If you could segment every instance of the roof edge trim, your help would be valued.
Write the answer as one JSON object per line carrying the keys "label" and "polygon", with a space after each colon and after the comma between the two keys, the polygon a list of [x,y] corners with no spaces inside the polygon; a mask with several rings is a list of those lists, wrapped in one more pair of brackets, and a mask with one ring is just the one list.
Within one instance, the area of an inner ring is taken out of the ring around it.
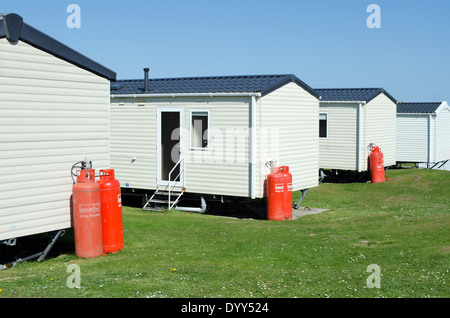
{"label": "roof edge trim", "polygon": [[32,46],[86,70],[112,81],[116,81],[116,73],[83,55],[60,42],[23,22],[22,17],[14,13],[9,13],[7,14],[0,14],[0,38],[7,38],[9,41],[16,42],[20,40]]}
{"label": "roof edge trim", "polygon": [[261,93],[257,92],[235,93],[229,92],[231,93],[216,93],[210,92],[212,93],[157,93],[153,94],[149,93],[150,94],[111,94],[110,97],[111,99],[120,98],[150,98],[154,97],[156,98],[160,97],[163,98],[170,97],[174,98],[179,97],[248,97],[252,96],[257,97],[262,97]]}
{"label": "roof edge trim", "polygon": [[449,109],[450,111],[450,107],[447,101],[443,101],[441,102],[400,102],[396,105],[400,106],[404,106],[404,104],[410,105],[417,104],[429,104],[427,105],[434,104],[438,104],[440,105],[436,107],[434,111],[414,112],[399,112],[397,109],[397,115],[436,115],[436,116],[442,111],[445,109]]}
{"label": "roof edge trim", "polygon": [[320,96],[308,85],[293,74],[291,74],[282,78],[278,81],[267,87],[261,91],[262,96],[268,95],[268,94],[289,83],[292,82],[296,83],[299,86],[305,90],[313,96],[318,99],[320,99]]}
{"label": "roof edge trim", "polygon": [[368,103],[372,100],[379,95],[383,93],[389,99],[395,104],[397,105],[398,104],[398,100],[397,100],[384,89],[383,88],[379,88],[379,92],[377,93],[368,100],[367,103]]}
{"label": "roof edge trim", "polygon": [[[382,88],[376,88],[372,87],[370,88],[316,88],[315,90],[319,91],[322,90],[369,90],[367,89],[374,90],[374,91],[373,95],[371,95],[364,100],[360,101],[352,100],[354,101],[344,101],[347,102],[352,102],[354,103],[359,102],[363,102],[368,103],[379,95],[383,93],[387,97],[395,104],[397,105],[398,101],[384,89]],[[323,102],[329,101],[331,102],[340,101],[338,100],[322,100],[322,96],[320,96],[320,101]]]}

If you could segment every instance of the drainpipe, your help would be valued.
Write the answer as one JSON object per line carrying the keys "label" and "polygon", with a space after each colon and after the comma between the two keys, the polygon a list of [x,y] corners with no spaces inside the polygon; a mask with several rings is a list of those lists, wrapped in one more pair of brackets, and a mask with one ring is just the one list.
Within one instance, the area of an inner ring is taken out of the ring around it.
{"label": "drainpipe", "polygon": [[427,141],[428,145],[427,162],[427,167],[429,170],[431,163],[431,128],[432,114],[429,114],[428,119],[428,139]]}
{"label": "drainpipe", "polygon": [[188,97],[245,97],[252,96],[259,97],[262,95],[259,93],[165,93],[153,94],[150,93],[146,94],[111,94],[110,97],[111,99],[124,98],[167,98]]}
{"label": "drainpipe", "polygon": [[251,199],[255,199],[256,196],[255,191],[255,182],[256,178],[255,174],[256,168],[255,170],[256,158],[256,96],[251,94],[250,111],[251,132],[250,137],[250,147],[251,155],[250,166],[251,170],[250,183],[250,195]]}
{"label": "drainpipe", "polygon": [[201,202],[201,206],[199,207],[180,207],[176,206],[172,209],[179,211],[188,212],[192,212],[201,213],[201,214],[205,213],[207,206],[204,196],[201,196],[200,198]]}
{"label": "drainpipe", "polygon": [[361,172],[361,153],[362,145],[361,147],[362,139],[362,103],[359,103],[358,106],[358,116],[357,114],[358,119],[357,126],[358,124],[357,130],[358,128],[357,145],[357,168],[358,172]]}

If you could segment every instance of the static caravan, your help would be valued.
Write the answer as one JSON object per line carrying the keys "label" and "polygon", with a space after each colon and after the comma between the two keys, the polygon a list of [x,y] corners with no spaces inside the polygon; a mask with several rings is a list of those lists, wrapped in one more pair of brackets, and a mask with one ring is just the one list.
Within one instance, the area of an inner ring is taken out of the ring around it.
{"label": "static caravan", "polygon": [[358,88],[350,89],[332,88],[330,89],[314,89],[320,97],[320,112],[319,116],[320,126],[319,137],[320,169],[326,169],[364,171],[368,171],[368,157],[370,153],[370,145],[375,144],[380,147],[383,154],[385,166],[396,165],[396,100],[382,88]]}
{"label": "static caravan", "polygon": [[120,80],[111,85],[111,167],[115,169],[117,178],[121,183],[124,195],[128,190],[156,190],[153,194],[167,191],[167,187],[173,187],[179,190],[178,198],[182,192],[205,195],[252,198],[264,198],[264,181],[268,172],[267,163],[276,161],[279,166],[289,166],[293,179],[293,191],[318,186],[318,119],[319,101],[317,95],[310,87],[293,75],[232,76],[155,79],[148,79],[148,69],[144,69],[144,78],[137,80]]}
{"label": "static caravan", "polygon": [[418,163],[420,167],[435,168],[444,167],[446,162],[450,160],[450,108],[447,102],[443,102],[430,102],[426,103],[422,102],[409,103],[399,102],[397,108],[397,160],[399,163],[404,162]]}
{"label": "static caravan", "polygon": [[81,161],[87,158],[93,162],[94,168],[109,167],[109,96],[110,80],[115,80],[115,73],[23,22],[22,18],[16,14],[2,14],[0,20],[0,243],[14,244],[15,238],[50,232],[57,232],[71,227],[71,205],[70,200],[73,182],[71,176],[71,168],[75,162]]}

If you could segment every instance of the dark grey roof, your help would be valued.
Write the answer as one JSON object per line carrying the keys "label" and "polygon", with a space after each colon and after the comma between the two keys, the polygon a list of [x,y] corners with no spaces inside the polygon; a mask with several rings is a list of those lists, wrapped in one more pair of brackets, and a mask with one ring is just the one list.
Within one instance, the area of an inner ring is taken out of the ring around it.
{"label": "dark grey roof", "polygon": [[363,101],[368,102],[370,101],[380,94],[383,93],[396,104],[397,100],[395,99],[388,93],[382,88],[323,88],[321,89],[314,89],[320,97],[320,101]]}
{"label": "dark grey roof", "polygon": [[8,13],[6,14],[0,13],[0,39],[5,38],[12,42],[22,41],[30,45],[84,69],[102,77],[112,80],[116,80],[116,73],[95,62],[45,34],[24,23],[22,17],[13,13]]}
{"label": "dark grey roof", "polygon": [[[296,83],[318,99],[318,96],[314,90],[296,77],[295,75],[287,74],[282,75],[258,75],[236,76],[193,77],[149,79],[149,89],[148,94],[162,94],[189,93],[193,94],[198,93],[261,93],[261,95],[265,95],[290,82]],[[144,79],[138,79],[136,80],[119,80],[115,83],[111,83],[111,94],[115,95],[126,94],[144,94]]]}
{"label": "dark grey roof", "polygon": [[442,103],[443,102],[399,102],[397,106],[397,113],[402,113],[425,114],[429,114],[434,113],[437,109]]}

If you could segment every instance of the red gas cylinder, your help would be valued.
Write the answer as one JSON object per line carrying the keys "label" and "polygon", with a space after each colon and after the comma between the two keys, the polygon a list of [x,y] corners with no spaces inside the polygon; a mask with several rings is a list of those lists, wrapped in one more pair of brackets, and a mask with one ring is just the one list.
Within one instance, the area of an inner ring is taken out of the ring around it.
{"label": "red gas cylinder", "polygon": [[279,170],[279,168],[273,168],[271,173],[267,177],[267,188],[268,192],[267,203],[267,216],[268,220],[284,220],[284,193],[285,191],[284,176]]}
{"label": "red gas cylinder", "polygon": [[291,220],[292,218],[292,175],[289,171],[289,166],[281,166],[279,170],[283,175],[284,177],[284,187],[285,191],[284,194],[284,219],[287,220]]}
{"label": "red gas cylinder", "polygon": [[369,161],[370,165],[371,179],[372,183],[380,183],[385,182],[384,161],[383,157],[383,153],[381,152],[379,147],[375,146],[374,145],[370,154],[370,158]]}
{"label": "red gas cylinder", "polygon": [[100,187],[95,181],[95,169],[77,170],[77,181],[73,186],[73,216],[74,226],[75,252],[78,257],[87,258],[94,258],[103,255],[102,234],[101,209],[100,194]]}
{"label": "red gas cylinder", "polygon": [[100,171],[100,179],[96,182],[100,185],[101,205],[101,211],[103,238],[103,249],[105,253],[113,253],[118,251],[124,247],[122,216],[121,190],[119,181],[115,179],[114,169],[105,169]]}

